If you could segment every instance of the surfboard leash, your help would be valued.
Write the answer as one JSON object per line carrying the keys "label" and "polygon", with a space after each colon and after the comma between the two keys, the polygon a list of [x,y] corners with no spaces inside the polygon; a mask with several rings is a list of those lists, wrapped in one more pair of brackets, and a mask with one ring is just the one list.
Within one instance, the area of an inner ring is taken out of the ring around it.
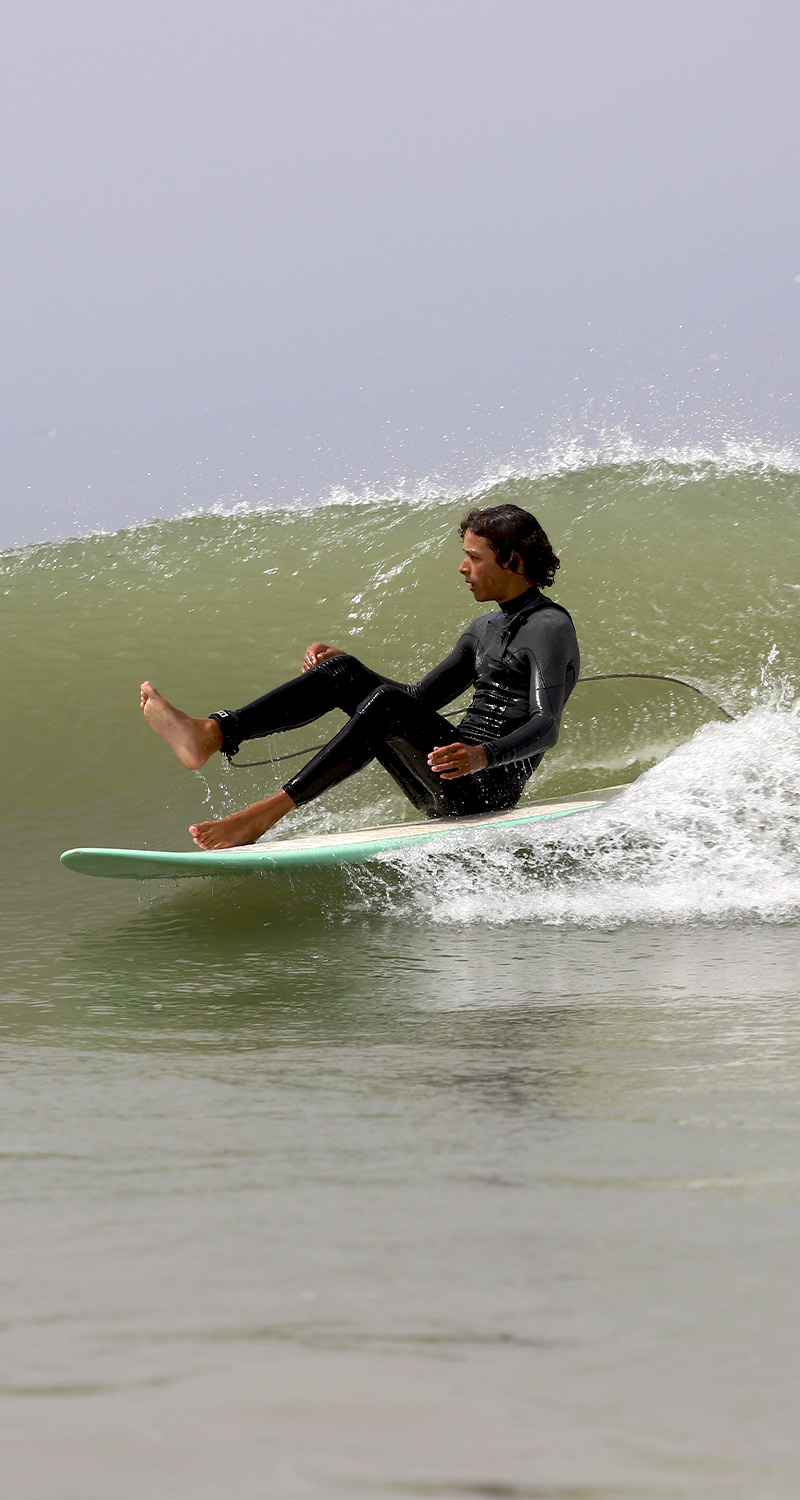
{"label": "surfboard leash", "polygon": [[690,681],[670,675],[632,672],[628,673],[605,673],[582,676],[578,679],[576,686],[592,681],[628,679],[655,680],[678,684],[692,691],[709,703],[728,720],[732,722],[735,716],[726,709],[706,692]]}
{"label": "surfboard leash", "polygon": [[[579,678],[576,686],[594,681],[633,679],[662,681],[679,685],[695,693],[710,704],[729,721],[733,722],[734,716],[711,696],[692,682],[671,675],[631,672],[629,673],[606,673],[586,675]],[[235,769],[247,769],[273,765],[316,752],[324,748],[324,743],[255,762],[238,762],[230,758],[227,763]]]}

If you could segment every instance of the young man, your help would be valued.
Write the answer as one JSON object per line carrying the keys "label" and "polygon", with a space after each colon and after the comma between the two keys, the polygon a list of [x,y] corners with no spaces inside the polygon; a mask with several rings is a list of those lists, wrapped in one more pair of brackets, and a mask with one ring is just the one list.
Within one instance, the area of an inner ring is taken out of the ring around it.
{"label": "young man", "polygon": [[[552,584],[559,561],[537,519],[516,505],[471,510],[460,525],[465,555],[459,570],[476,600],[501,606],[471,623],[448,656],[415,686],[404,686],[373,672],[346,652],[317,641],[307,649],[301,675],[242,708],[196,719],[170,705],[147,681],[142,686],[141,704],[146,718],[187,768],[198,769],[217,751],[233,757],[243,741],[303,726],[338,707],[350,715],[348,723],[306,766],[269,797],[229,817],[190,826],[195,844],[209,850],[252,844],[288,812],[377,759],[419,810],[429,816],[463,816],[514,807],[545,751],[557,742],[562,709],[577,680],[580,662],[574,626],[568,612],[539,592]],[[453,741],[453,726],[437,712],[474,683],[476,693]]]}

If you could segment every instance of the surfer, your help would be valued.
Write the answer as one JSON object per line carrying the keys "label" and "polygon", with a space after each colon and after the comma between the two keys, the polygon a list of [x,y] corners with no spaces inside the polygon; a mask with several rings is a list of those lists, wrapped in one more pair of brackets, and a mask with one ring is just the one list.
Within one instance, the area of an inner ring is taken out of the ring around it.
{"label": "surfer", "polygon": [[[195,718],[174,707],[147,682],[142,684],[141,703],[146,718],[188,769],[199,769],[217,751],[233,758],[244,741],[303,726],[337,708],[349,714],[348,723],[277,792],[231,816],[190,826],[196,845],[209,850],[252,844],[283,816],[377,759],[419,811],[429,816],[464,816],[512,808],[546,751],[557,742],[563,707],[577,680],[580,661],[575,631],[569,612],[540,592],[552,585],[559,562],[538,520],[515,504],[471,510],[460,525],[464,556],[459,570],[476,601],[498,603],[499,609],[474,620],[447,657],[412,687],[377,674],[342,649],[315,641],[305,652],[302,674],[240,709],[215,711],[207,718]],[[454,741],[452,725],[438,711],[472,685],[475,693]]]}

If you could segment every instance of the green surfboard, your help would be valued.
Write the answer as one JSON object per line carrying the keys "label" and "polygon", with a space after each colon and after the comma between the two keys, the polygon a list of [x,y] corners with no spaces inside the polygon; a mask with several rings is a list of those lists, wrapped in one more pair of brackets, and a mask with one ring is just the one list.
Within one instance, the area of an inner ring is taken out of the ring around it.
{"label": "green surfboard", "polygon": [[99,877],[144,880],[231,876],[252,873],[270,873],[368,861],[389,851],[495,830],[524,827],[593,810],[621,791],[621,786],[588,792],[569,799],[534,802],[507,812],[460,818],[430,820],[267,842],[215,852],[199,850],[188,851],[130,850],[107,848],[74,848],[61,855],[61,863],[70,870]]}

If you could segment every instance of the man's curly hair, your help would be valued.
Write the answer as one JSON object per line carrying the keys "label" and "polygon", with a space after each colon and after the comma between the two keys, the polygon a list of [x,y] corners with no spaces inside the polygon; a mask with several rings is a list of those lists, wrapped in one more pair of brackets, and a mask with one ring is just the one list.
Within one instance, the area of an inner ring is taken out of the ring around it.
{"label": "man's curly hair", "polygon": [[466,514],[460,525],[460,535],[463,539],[467,531],[486,539],[494,551],[499,564],[527,577],[531,583],[541,587],[551,587],[560,564],[542,527],[532,514],[512,503],[483,509],[475,508]]}

